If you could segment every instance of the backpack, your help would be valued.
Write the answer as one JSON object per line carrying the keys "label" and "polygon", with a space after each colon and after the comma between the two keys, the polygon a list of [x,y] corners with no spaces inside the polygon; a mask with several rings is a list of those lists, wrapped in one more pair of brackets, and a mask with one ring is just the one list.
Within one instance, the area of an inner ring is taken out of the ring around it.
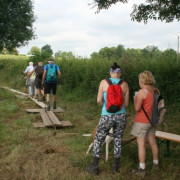
{"label": "backpack", "polygon": [[47,71],[46,80],[49,82],[57,82],[57,78],[56,65],[54,64],[50,64],[52,65],[48,64],[47,67],[48,67]]}
{"label": "backpack", "polygon": [[151,118],[149,118],[143,106],[142,108],[146,116],[150,122],[152,126],[157,126],[163,123],[165,119],[166,110],[164,100],[160,94],[158,94],[155,90],[154,95],[154,100],[152,110]]}
{"label": "backpack", "polygon": [[38,66],[36,72],[36,77],[40,79],[42,79],[42,78],[44,71],[44,66]]}
{"label": "backpack", "polygon": [[111,80],[110,79],[106,79],[106,80],[109,85],[108,89],[107,90],[107,98],[106,96],[107,101],[106,108],[107,112],[111,113],[115,113],[120,110],[121,110],[123,103],[123,92],[121,86],[120,86],[123,82],[123,80],[121,80],[117,83],[119,84],[113,84]]}

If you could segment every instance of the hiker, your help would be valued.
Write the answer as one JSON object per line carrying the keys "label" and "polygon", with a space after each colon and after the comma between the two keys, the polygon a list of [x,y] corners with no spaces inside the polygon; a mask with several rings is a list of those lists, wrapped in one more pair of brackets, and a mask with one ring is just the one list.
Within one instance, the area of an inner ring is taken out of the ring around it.
{"label": "hiker", "polygon": [[37,67],[36,65],[35,67],[28,76],[32,76],[30,75],[35,72],[35,86],[38,92],[38,101],[45,101],[44,88],[42,84],[42,79],[44,70],[44,66],[42,60],[39,60],[38,63]]}
{"label": "hiker", "polygon": [[146,139],[147,139],[149,143],[152,150],[153,158],[152,168],[159,170],[158,161],[158,147],[155,138],[156,127],[155,127],[151,125],[142,108],[143,106],[148,116],[151,117],[152,110],[154,98],[154,92],[155,90],[159,92],[158,88],[154,88],[155,80],[151,72],[149,71],[145,71],[141,73],[139,75],[139,85],[141,89],[138,91],[134,97],[134,106],[136,113],[134,123],[133,125],[131,134],[137,137],[138,151],[139,162],[139,166],[137,170],[133,170],[133,173],[137,175],[144,176],[145,176],[145,165],[146,149],[145,147],[146,143]]}
{"label": "hiker", "polygon": [[33,62],[29,62],[29,66],[26,67],[25,71],[23,71],[24,74],[28,73],[32,70],[34,69],[33,64]]}
{"label": "hiker", "polygon": [[[100,83],[97,98],[97,103],[102,106],[102,111],[100,120],[98,124],[97,130],[93,146],[93,160],[92,164],[86,167],[86,171],[87,171],[94,174],[98,174],[98,166],[100,155],[101,146],[105,139],[108,134],[109,130],[113,127],[114,147],[114,159],[113,166],[112,170],[114,174],[119,172],[119,165],[121,154],[122,147],[121,146],[122,138],[124,130],[126,126],[126,108],[128,107],[129,101],[129,89],[128,84],[120,79],[122,70],[120,66],[115,62],[114,63],[110,68],[110,78],[106,80],[106,79],[102,80]],[[115,112],[114,113],[108,112],[107,107],[108,101],[107,103],[108,92],[107,94],[109,87],[110,89],[110,84],[108,83],[109,79],[117,88],[121,89],[122,94],[122,98],[121,101],[122,107],[120,108]]]}
{"label": "hiker", "polygon": [[27,75],[24,79],[28,80],[26,79],[28,79],[29,94],[30,97],[33,97],[34,94],[34,98],[37,98],[37,90],[35,86],[35,79],[36,75],[34,69],[36,67],[33,67],[33,69],[30,69]]}
{"label": "hiker", "polygon": [[[34,69],[33,64],[33,62],[29,62],[29,66],[26,67],[25,71],[23,71],[23,74],[27,74]],[[30,80],[28,76],[26,79],[26,87],[29,86],[30,86]],[[27,87],[26,90],[27,92]]]}
{"label": "hiker", "polygon": [[45,65],[44,70],[42,81],[42,84],[44,84],[44,89],[46,96],[47,106],[47,110],[50,111],[50,97],[51,91],[52,89],[53,97],[53,109],[56,109],[56,105],[57,95],[56,97],[57,84],[60,80],[61,74],[60,69],[58,65],[54,64],[53,59],[51,59],[47,62],[50,64]]}
{"label": "hiker", "polygon": [[36,76],[35,81],[35,85],[38,90],[38,97],[39,97],[38,101],[45,101],[44,88],[43,83],[42,85],[42,81],[44,70],[44,66],[42,61],[41,60],[38,62],[38,66],[35,68]]}

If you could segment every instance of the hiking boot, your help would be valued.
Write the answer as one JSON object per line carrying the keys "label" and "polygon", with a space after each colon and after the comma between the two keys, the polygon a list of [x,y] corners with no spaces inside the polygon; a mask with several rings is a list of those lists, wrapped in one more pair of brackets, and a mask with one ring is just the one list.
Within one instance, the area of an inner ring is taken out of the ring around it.
{"label": "hiking boot", "polygon": [[56,106],[56,102],[54,102],[53,106],[53,110],[54,109],[58,108]]}
{"label": "hiking boot", "polygon": [[85,170],[90,173],[97,175],[99,170],[98,167],[99,158],[95,157],[93,157],[93,161],[91,165],[87,166]]}
{"label": "hiking boot", "polygon": [[113,166],[112,169],[112,173],[115,173],[113,174],[118,173],[120,172],[119,168],[119,164],[120,158],[114,158]]}
{"label": "hiking boot", "polygon": [[155,171],[159,171],[160,169],[159,165],[154,163],[151,164],[151,169]]}
{"label": "hiking boot", "polygon": [[46,110],[49,111],[50,111],[50,105],[47,105],[47,106]]}
{"label": "hiking boot", "polygon": [[50,102],[47,102],[47,106],[46,110],[49,111],[50,111]]}
{"label": "hiking boot", "polygon": [[141,177],[144,177],[146,173],[145,169],[143,169],[139,167],[138,168],[137,170],[133,170],[132,173]]}

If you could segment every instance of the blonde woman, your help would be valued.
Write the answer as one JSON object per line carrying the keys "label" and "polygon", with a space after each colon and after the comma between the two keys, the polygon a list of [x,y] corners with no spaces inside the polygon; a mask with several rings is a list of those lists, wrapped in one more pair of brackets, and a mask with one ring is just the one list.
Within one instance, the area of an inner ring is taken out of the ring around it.
{"label": "blonde woman", "polygon": [[151,125],[142,108],[143,106],[148,116],[151,117],[153,102],[154,91],[157,91],[159,94],[159,90],[156,88],[154,88],[155,80],[151,72],[149,71],[145,71],[139,74],[139,85],[141,89],[139,91],[134,97],[134,106],[136,113],[134,122],[131,134],[137,137],[138,151],[139,162],[139,166],[138,169],[132,172],[138,175],[145,176],[145,165],[146,149],[145,145],[146,143],[146,139],[147,139],[149,143],[152,150],[153,158],[153,166],[156,170],[157,169],[159,168],[158,163],[158,147],[155,138],[155,134],[156,128]]}
{"label": "blonde woman", "polygon": [[98,164],[101,152],[101,147],[104,141],[106,136],[111,128],[113,127],[114,147],[114,155],[113,170],[112,168],[113,173],[118,173],[119,171],[119,163],[121,155],[121,149],[122,151],[121,143],[124,130],[126,126],[126,108],[128,107],[129,101],[129,89],[128,85],[125,81],[121,81],[121,74],[122,70],[120,66],[115,62],[110,68],[110,78],[109,78],[113,84],[117,84],[120,82],[122,82],[120,86],[121,86],[123,92],[124,98],[123,105],[121,109],[114,113],[112,113],[108,112],[106,108],[107,102],[107,90],[109,86],[108,82],[104,79],[100,82],[97,98],[97,103],[102,106],[102,111],[100,120],[98,125],[93,147],[93,160],[92,164],[87,167],[86,168],[86,172],[87,171],[94,174],[98,174]]}

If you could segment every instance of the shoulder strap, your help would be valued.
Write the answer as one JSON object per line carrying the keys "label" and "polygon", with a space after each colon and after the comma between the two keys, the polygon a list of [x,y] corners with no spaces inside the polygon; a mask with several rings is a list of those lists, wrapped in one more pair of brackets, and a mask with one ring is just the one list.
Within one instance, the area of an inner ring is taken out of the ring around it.
{"label": "shoulder strap", "polygon": [[150,119],[145,110],[143,106],[142,107],[143,111],[146,116],[150,122]]}
{"label": "shoulder strap", "polygon": [[112,81],[108,78],[106,79],[105,79],[108,84],[111,85],[112,85]]}
{"label": "shoulder strap", "polygon": [[124,81],[122,80],[120,80],[117,85],[121,85]]}
{"label": "shoulder strap", "polygon": [[154,95],[154,91],[153,90],[149,88],[144,88],[147,89]]}

